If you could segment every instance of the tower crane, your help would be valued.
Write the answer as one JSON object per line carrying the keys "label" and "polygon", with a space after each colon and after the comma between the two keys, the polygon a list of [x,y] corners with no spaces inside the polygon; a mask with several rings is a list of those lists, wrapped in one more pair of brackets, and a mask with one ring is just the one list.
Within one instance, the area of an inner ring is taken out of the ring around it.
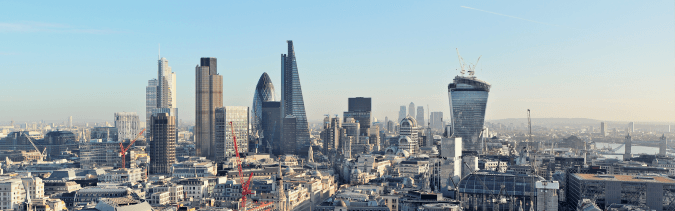
{"label": "tower crane", "polygon": [[120,152],[119,156],[122,157],[122,161],[123,165],[122,164],[122,169],[125,169],[126,166],[125,161],[125,156],[132,145],[141,137],[145,130],[144,128],[130,143],[126,148],[123,146],[123,142],[121,142],[119,143],[121,151]]}
{"label": "tower crane", "polygon": [[34,143],[32,139],[29,135],[26,134],[28,133],[23,133],[23,134],[29,141],[38,153],[40,153],[40,160],[38,161],[44,161],[44,159],[46,156],[45,152],[46,150],[46,147],[44,147],[45,150],[42,151],[42,153],[41,154],[40,151]]}
{"label": "tower crane", "polygon": [[237,159],[238,170],[238,174],[240,181],[241,186],[242,184],[242,194],[241,192],[242,200],[241,205],[240,207],[244,210],[246,210],[246,195],[253,193],[249,190],[249,186],[252,176],[252,171],[250,174],[247,181],[244,181],[243,172],[242,168],[241,163],[236,136],[233,126],[233,123],[230,121],[229,123],[231,127],[232,134],[235,151],[235,152]]}

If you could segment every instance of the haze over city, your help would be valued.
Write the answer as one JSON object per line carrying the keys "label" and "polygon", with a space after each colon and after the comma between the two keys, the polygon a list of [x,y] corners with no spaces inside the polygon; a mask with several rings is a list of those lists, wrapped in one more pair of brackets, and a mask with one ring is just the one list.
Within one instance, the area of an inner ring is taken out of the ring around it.
{"label": "haze over city", "polygon": [[428,1],[422,3],[378,1],[342,3],[334,2],[216,2],[204,3],[180,2],[82,2],[65,6],[59,2],[26,2],[6,1],[0,3],[0,38],[5,41],[0,48],[1,79],[0,88],[5,91],[1,98],[0,123],[43,120],[61,122],[72,116],[75,122],[87,120],[110,121],[114,112],[124,111],[143,113],[145,101],[144,88],[148,79],[156,77],[158,49],[161,43],[161,56],[166,57],[177,76],[178,107],[182,110],[180,119],[194,122],[195,67],[201,57],[218,57],[223,77],[223,98],[226,105],[250,106],[256,81],[262,72],[267,72],[278,87],[280,82],[279,54],[285,53],[285,40],[294,40],[308,120],[319,121],[326,114],[339,114],[345,111],[348,97],[368,96],[373,98],[373,116],[379,119],[397,117],[398,107],[413,102],[419,106],[429,106],[429,111],[443,111],[448,120],[448,103],[447,86],[460,71],[455,47],[469,64],[482,55],[476,69],[476,76],[493,84],[485,119],[525,118],[525,109],[531,109],[534,118],[586,118],[609,121],[673,122],[675,91],[671,82],[675,79],[675,37],[673,1],[514,2]]}

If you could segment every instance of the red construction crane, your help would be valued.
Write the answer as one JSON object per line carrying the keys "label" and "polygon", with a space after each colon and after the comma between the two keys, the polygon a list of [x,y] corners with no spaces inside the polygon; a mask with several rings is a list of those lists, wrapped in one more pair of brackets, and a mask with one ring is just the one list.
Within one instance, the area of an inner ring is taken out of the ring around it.
{"label": "red construction crane", "polygon": [[231,127],[232,134],[235,151],[235,152],[237,159],[238,170],[238,174],[242,188],[242,200],[240,208],[244,210],[246,210],[246,195],[253,193],[249,190],[249,186],[252,176],[252,171],[250,174],[247,181],[246,182],[244,181],[243,172],[242,168],[241,163],[236,136],[233,126],[233,123],[230,121],[229,123]]}
{"label": "red construction crane", "polygon": [[139,139],[142,135],[144,133],[145,129],[143,129],[131,142],[126,148],[123,145],[121,141],[120,143],[120,149],[121,149],[120,153],[120,157],[122,157],[122,163],[123,161],[122,169],[125,169],[125,156],[130,147],[135,143],[137,139]]}

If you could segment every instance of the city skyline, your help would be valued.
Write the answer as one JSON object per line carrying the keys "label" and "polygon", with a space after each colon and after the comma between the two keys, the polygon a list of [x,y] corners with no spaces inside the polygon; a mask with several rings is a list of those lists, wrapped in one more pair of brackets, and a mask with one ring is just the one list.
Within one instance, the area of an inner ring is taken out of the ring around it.
{"label": "city skyline", "polygon": [[[467,62],[482,56],[475,74],[496,87],[487,106],[486,119],[524,118],[526,109],[532,109],[534,118],[589,118],[607,121],[672,122],[674,93],[669,85],[673,78],[673,26],[664,17],[672,17],[672,3],[664,1],[646,5],[637,3],[618,5],[595,2],[579,8],[552,3],[518,4],[513,5],[433,2],[423,6],[413,5],[406,10],[385,6],[387,11],[380,11],[380,16],[393,19],[398,25],[372,26],[386,22],[375,15],[359,13],[377,7],[376,3],[363,3],[361,10],[336,5],[313,4],[297,9],[318,20],[302,20],[302,15],[292,16],[299,22],[291,29],[282,29],[265,20],[266,16],[241,23],[226,22],[216,30],[242,29],[219,38],[211,36],[197,37],[180,33],[170,38],[155,37],[154,27],[144,28],[145,24],[132,24],[128,27],[118,22],[100,19],[110,10],[96,14],[88,13],[48,19],[41,15],[27,19],[19,15],[0,23],[0,37],[17,41],[0,48],[0,61],[7,70],[14,69],[23,71],[0,71],[0,78],[10,78],[0,88],[11,91],[1,99],[5,109],[0,112],[0,122],[36,122],[41,120],[61,122],[72,116],[75,123],[81,123],[82,119],[112,121],[112,114],[120,111],[144,113],[143,89],[149,79],[157,77],[155,60],[158,42],[163,45],[162,56],[171,61],[172,71],[176,73],[178,106],[182,110],[180,118],[186,122],[194,121],[194,73],[192,69],[197,58],[208,56],[221,58],[221,72],[224,77],[223,105],[250,106],[258,77],[266,71],[274,83],[280,83],[278,56],[284,40],[293,39],[302,62],[303,88],[308,120],[312,122],[320,121],[324,114],[339,114],[347,110],[346,98],[365,96],[373,98],[373,117],[396,119],[399,106],[413,102],[421,106],[429,105],[429,112],[441,111],[448,120],[449,109],[443,88],[458,73],[459,65],[453,48],[459,48]],[[331,29],[315,25],[322,22],[330,23],[337,29],[364,30],[363,37],[330,35]],[[332,17],[341,9],[355,17],[342,20]],[[147,14],[129,17],[147,21],[159,11],[150,10]],[[252,6],[244,5],[216,4],[211,10]],[[51,14],[48,3],[34,8],[37,13]],[[308,10],[338,6],[322,15]],[[41,63],[25,66],[28,58],[42,57]],[[4,3],[14,8],[29,7],[20,2]],[[264,11],[274,11],[275,5],[257,5]],[[419,31],[387,35],[409,27]],[[231,16],[214,16],[218,21],[245,14],[238,13]],[[23,78],[31,78],[35,86],[26,87]],[[191,28],[180,24],[171,29],[186,31]],[[158,15],[168,23],[178,23],[176,19]],[[395,15],[403,11],[411,20],[404,20]],[[468,28],[465,33],[451,33],[460,28]],[[213,41],[214,45],[200,45],[207,40]],[[197,22],[201,19],[186,19],[185,23]],[[262,36],[257,32],[280,32]],[[106,64],[92,70],[89,65]],[[83,20],[84,15],[90,15],[94,20]],[[101,39],[110,40],[110,44],[99,43]],[[3,11],[11,17],[16,11]],[[181,11],[171,6],[164,6],[173,11]],[[198,37],[205,41],[190,41]],[[235,38],[239,43],[227,42]],[[57,56],[57,49],[65,53]],[[63,39],[58,44],[52,39]],[[38,42],[27,43],[30,38]]]}

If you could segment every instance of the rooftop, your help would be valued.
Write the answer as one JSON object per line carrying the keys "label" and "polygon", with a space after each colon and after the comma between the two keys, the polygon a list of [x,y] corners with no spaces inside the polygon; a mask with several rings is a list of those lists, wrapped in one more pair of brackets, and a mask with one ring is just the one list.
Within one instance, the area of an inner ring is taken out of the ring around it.
{"label": "rooftop", "polygon": [[640,182],[663,183],[671,183],[675,184],[675,180],[666,177],[656,176],[647,176],[625,175],[608,175],[586,174],[574,174],[575,177],[585,180],[606,181],[615,181],[636,182]]}

